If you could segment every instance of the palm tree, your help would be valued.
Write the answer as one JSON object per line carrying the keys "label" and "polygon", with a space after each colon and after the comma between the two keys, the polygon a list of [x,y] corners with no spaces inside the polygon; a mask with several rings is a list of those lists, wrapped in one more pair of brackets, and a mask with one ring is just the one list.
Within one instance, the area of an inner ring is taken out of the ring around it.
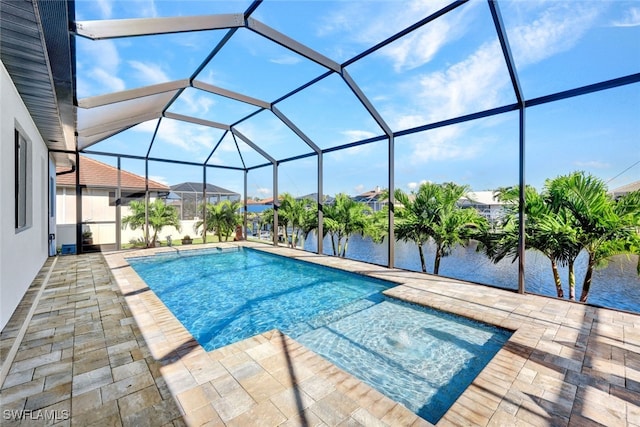
{"label": "palm tree", "polygon": [[[154,202],[150,203],[148,209],[148,218],[149,226],[153,231],[153,236],[150,244],[147,240],[147,246],[155,246],[158,234],[164,226],[173,226],[180,232],[181,226],[177,210],[174,206],[167,205],[160,199],[155,199]],[[144,229],[146,223],[145,214],[145,203],[141,201],[132,201],[129,206],[132,214],[122,218],[122,227],[124,230],[127,226],[134,230],[140,228]]]}
{"label": "palm tree", "polygon": [[638,253],[639,240],[638,229],[640,225],[640,196],[638,191],[630,193],[623,197],[617,202],[608,194],[606,184],[599,178],[581,171],[564,176],[557,177],[546,184],[550,197],[570,212],[575,219],[578,240],[588,255],[587,269],[585,274],[580,301],[586,302],[590,291],[594,269],[605,265],[612,256],[622,253]]}
{"label": "palm tree", "polygon": [[[576,233],[570,213],[539,193],[532,187],[525,187],[525,213],[527,220],[525,231],[527,248],[537,250],[550,260],[552,272],[558,298],[565,298],[559,273],[558,266],[568,266],[569,274],[569,293],[570,299],[575,299],[575,284],[574,263],[582,248],[576,240]],[[486,244],[494,251],[490,256],[494,262],[498,262],[507,256],[513,256],[513,260],[517,259],[518,253],[518,212],[519,186],[498,190],[497,195],[498,200],[507,202],[508,213],[500,230],[495,233],[489,233],[495,238],[493,243]]]}
{"label": "palm tree", "polygon": [[420,186],[417,192],[412,193],[411,197],[400,190],[396,190],[395,197],[399,204],[397,211],[398,218],[395,230],[397,240],[412,241],[417,244],[420,256],[422,271],[426,273],[426,266],[423,249],[423,245],[432,239],[436,246],[433,273],[438,274],[442,257],[447,257],[455,246],[467,244],[472,238],[482,235],[488,227],[488,221],[473,208],[460,208],[457,204],[458,200],[469,192],[469,187],[449,182],[441,184],[425,183]]}
{"label": "palm tree", "polygon": [[398,188],[395,192],[395,198],[397,202],[395,225],[395,236],[396,240],[401,240],[405,242],[411,241],[415,243],[418,248],[422,272],[427,272],[423,246],[429,241],[431,218],[427,215],[423,215],[431,197],[430,191],[434,188],[422,184],[417,192],[412,192],[411,197]]}
{"label": "palm tree", "polygon": [[[574,263],[582,249],[588,253],[588,260],[580,301],[587,302],[592,281],[594,269],[605,265],[612,256],[620,254],[640,254],[640,191],[633,192],[615,202],[608,194],[605,183],[599,179],[580,171],[546,181],[543,191],[539,194],[532,188],[525,188],[526,244],[528,249],[538,250],[551,260],[552,268],[558,297],[563,299],[564,295],[557,269],[557,265],[567,265],[568,271],[569,300],[576,300]],[[489,254],[496,263],[506,255],[517,257],[518,233],[516,210],[518,206],[512,204],[510,213],[502,229],[489,238]],[[499,199],[510,201],[517,201],[518,187],[499,191]],[[640,260],[637,268],[640,275]]]}
{"label": "palm tree", "polygon": [[288,193],[283,193],[281,196],[281,203],[278,212],[279,225],[282,225],[284,229],[285,240],[289,242],[288,229],[290,225],[292,232],[290,243],[290,247],[296,247],[298,237],[301,231],[301,227],[307,207],[307,202],[304,200],[298,200]]}
{"label": "palm tree", "polygon": [[[260,231],[264,225],[269,224],[271,225],[271,233],[275,232],[274,231],[273,229],[274,215],[274,209],[272,208],[267,208],[261,213],[260,218]],[[273,233],[272,236],[273,238]]]}
{"label": "palm tree", "polygon": [[[201,234],[206,237],[206,232],[215,232],[219,241],[223,241],[223,235],[227,241],[237,225],[241,224],[242,217],[237,212],[242,204],[238,201],[225,200],[216,204],[207,203],[205,209],[206,229],[203,228]],[[200,220],[193,225],[196,231],[203,227],[204,221]]]}
{"label": "palm tree", "polygon": [[330,235],[332,244],[333,256],[345,257],[348,246],[348,242],[351,235],[356,234],[366,235],[368,228],[372,210],[369,206],[361,202],[356,202],[347,195],[343,193],[336,195],[334,203],[330,205],[325,205],[323,230]]}

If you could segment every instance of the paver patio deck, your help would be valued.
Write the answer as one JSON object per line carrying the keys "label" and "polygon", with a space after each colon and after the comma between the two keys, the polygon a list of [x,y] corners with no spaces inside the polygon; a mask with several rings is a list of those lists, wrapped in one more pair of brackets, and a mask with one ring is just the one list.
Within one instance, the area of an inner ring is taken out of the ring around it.
{"label": "paver patio deck", "polygon": [[[101,425],[128,426],[197,425],[224,426],[431,425],[280,332],[271,331],[207,353],[127,264],[125,257],[178,249],[164,248],[142,251],[49,258],[0,336],[3,383],[0,392],[1,425]],[[389,295],[514,330],[513,336],[444,416],[437,425],[573,425],[640,426],[640,316],[532,295],[525,295],[459,281],[309,253],[286,248],[242,242],[267,251],[386,279],[400,284],[385,293]]]}

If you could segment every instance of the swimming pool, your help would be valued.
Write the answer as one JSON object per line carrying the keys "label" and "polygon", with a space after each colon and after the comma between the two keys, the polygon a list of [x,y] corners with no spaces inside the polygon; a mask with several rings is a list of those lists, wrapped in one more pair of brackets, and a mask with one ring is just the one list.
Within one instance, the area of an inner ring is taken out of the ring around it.
{"label": "swimming pool", "polygon": [[385,297],[381,292],[395,285],[384,281],[254,250],[241,248],[230,251],[192,250],[175,254],[129,259],[129,263],[204,348],[212,350],[275,328],[279,329],[330,361],[435,424],[509,338],[509,332],[472,320]]}

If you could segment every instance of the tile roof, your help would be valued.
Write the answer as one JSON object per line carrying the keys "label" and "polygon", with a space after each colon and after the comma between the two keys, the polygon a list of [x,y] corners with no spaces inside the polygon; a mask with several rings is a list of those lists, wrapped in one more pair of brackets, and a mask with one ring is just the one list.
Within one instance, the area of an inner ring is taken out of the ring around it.
{"label": "tile roof", "polygon": [[623,186],[616,188],[610,191],[614,194],[624,194],[635,191],[640,190],[640,181],[635,181]]}
{"label": "tile roof", "polygon": [[[80,184],[93,187],[117,188],[117,168],[87,157],[80,156]],[[121,170],[121,188],[134,189],[145,189],[145,178],[124,170]],[[56,186],[75,186],[76,178],[76,172],[56,176]],[[168,186],[149,179],[149,190],[156,191],[169,191]],[[66,167],[58,167],[56,171],[61,172],[68,170]]]}
{"label": "tile roof", "polygon": [[[178,184],[171,186],[171,190],[175,192],[185,192],[202,193],[203,189],[203,186],[201,182],[186,182]],[[225,195],[238,195],[240,194],[232,191],[209,183],[206,183],[206,189],[207,193]]]}

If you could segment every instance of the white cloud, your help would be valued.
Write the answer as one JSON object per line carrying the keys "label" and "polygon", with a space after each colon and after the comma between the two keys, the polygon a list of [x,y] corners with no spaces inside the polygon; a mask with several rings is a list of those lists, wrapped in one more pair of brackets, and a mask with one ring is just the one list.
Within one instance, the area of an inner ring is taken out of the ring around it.
{"label": "white cloud", "polygon": [[149,180],[152,180],[157,182],[168,186],[169,184],[167,180],[164,176],[159,176],[155,175],[153,176],[149,176]]}
{"label": "white cloud", "polygon": [[76,45],[79,52],[78,56],[79,60],[78,65],[78,94],[79,98],[101,94],[120,91],[126,89],[126,84],[123,79],[118,76],[121,61],[118,49],[114,41],[110,40],[92,41],[83,39],[79,39]]}
{"label": "white cloud", "polygon": [[134,0],[133,5],[128,7],[135,8],[138,17],[145,17],[152,18],[158,16],[156,6],[154,0]]}
{"label": "white cloud", "polygon": [[536,63],[572,48],[591,27],[601,11],[604,2],[554,2],[550,4],[545,2],[541,4],[545,9],[541,10],[534,22],[524,22],[512,28],[507,28],[516,63],[521,67]]}
{"label": "white cloud", "polygon": [[372,132],[363,130],[347,130],[340,132],[343,135],[349,140],[345,142],[351,142],[358,141],[374,137],[376,134]]}
{"label": "white cloud", "polygon": [[153,84],[162,83],[169,81],[170,79],[167,74],[163,71],[161,66],[157,64],[150,63],[146,63],[139,61],[131,60],[127,62],[133,69],[137,71],[138,75],[136,76],[138,80],[142,81],[145,85],[149,85]]}
{"label": "white cloud", "polygon": [[102,87],[102,91],[106,93],[122,91],[126,88],[125,82],[112,73],[102,68],[94,68],[86,74],[91,78],[92,81],[97,81],[101,83]]}
{"label": "white cloud", "polygon": [[417,182],[410,182],[406,184],[406,187],[411,191],[417,190],[420,186],[430,181],[424,179]]}
{"label": "white cloud", "polygon": [[188,110],[186,111],[193,114],[197,113],[201,118],[203,114],[208,113],[211,107],[215,105],[216,101],[206,96],[199,95],[196,91],[185,90],[179,98],[179,102]]}
{"label": "white cloud", "polygon": [[111,18],[112,14],[112,9],[113,5],[111,0],[97,0],[96,3],[101,13],[101,18],[103,19],[107,19]]}
{"label": "white cloud", "polygon": [[211,151],[220,136],[216,132],[207,127],[190,125],[176,120],[164,119],[161,123],[157,138],[167,144],[175,146],[185,151],[201,154],[207,153],[207,150]]}
{"label": "white cloud", "polygon": [[606,169],[612,166],[608,163],[596,160],[591,160],[593,161],[575,161],[574,163],[577,167],[582,168],[602,169]]}
{"label": "white cloud", "polygon": [[354,187],[354,190],[358,193],[362,193],[365,188],[366,187],[362,184],[359,184]]}
{"label": "white cloud", "polygon": [[631,7],[627,10],[626,10],[623,18],[619,20],[614,21],[611,25],[618,27],[631,27],[640,26],[640,7]]}
{"label": "white cloud", "polygon": [[394,129],[407,129],[434,122],[463,115],[471,112],[480,111],[501,105],[505,100],[505,90],[508,86],[509,80],[497,41],[484,44],[465,60],[452,65],[445,70],[421,75],[415,79],[404,84],[402,90],[410,101],[402,106],[394,105],[389,107],[387,115]]}
{"label": "white cloud", "polygon": [[132,128],[133,131],[141,132],[145,133],[149,133],[153,134],[157,125],[157,120],[155,119],[153,120],[147,121],[140,124]]}
{"label": "white cloud", "polygon": [[279,57],[270,59],[269,62],[270,62],[282,65],[294,65],[302,61],[301,60],[301,59],[295,56],[289,55],[285,55]]}
{"label": "white cloud", "polygon": [[458,125],[439,128],[432,130],[425,134],[413,135],[412,137],[413,151],[409,160],[410,164],[422,164],[435,161],[458,160],[475,158],[481,150],[479,144],[474,144],[469,139],[464,137],[466,130],[465,125]]}
{"label": "white cloud", "polygon": [[[422,74],[414,79],[404,81],[401,89],[409,101],[400,108],[396,105],[386,107],[393,129],[405,129],[495,107],[515,100],[500,47],[496,39],[482,44],[477,50],[465,59],[449,66],[443,70]],[[508,30],[516,61],[520,67],[525,67],[567,50],[574,46],[594,22],[601,10],[601,6],[592,2],[551,2],[532,5],[528,3],[523,7],[534,8],[521,16],[530,16],[538,10],[534,21],[519,23]],[[479,145],[475,148],[467,143],[462,147],[459,142],[477,123],[434,130],[422,135],[430,142],[416,142],[411,162],[420,162],[451,159],[468,159],[480,152]]]}
{"label": "white cloud", "polygon": [[430,23],[421,29],[406,36],[399,41],[382,50],[381,54],[390,58],[393,62],[393,66],[396,72],[415,68],[429,62],[446,43],[452,41],[454,32],[447,18],[442,18]]}
{"label": "white cloud", "polygon": [[465,60],[451,66],[445,71],[440,71],[425,75],[420,80],[422,106],[428,111],[427,120],[432,121],[455,117],[474,111],[479,111],[500,105],[502,90],[509,81],[499,47],[498,42],[491,42],[481,46],[477,51]]}
{"label": "white cloud", "polygon": [[272,192],[272,190],[268,188],[262,187],[260,187],[255,190],[259,195],[264,196],[270,195]]}

